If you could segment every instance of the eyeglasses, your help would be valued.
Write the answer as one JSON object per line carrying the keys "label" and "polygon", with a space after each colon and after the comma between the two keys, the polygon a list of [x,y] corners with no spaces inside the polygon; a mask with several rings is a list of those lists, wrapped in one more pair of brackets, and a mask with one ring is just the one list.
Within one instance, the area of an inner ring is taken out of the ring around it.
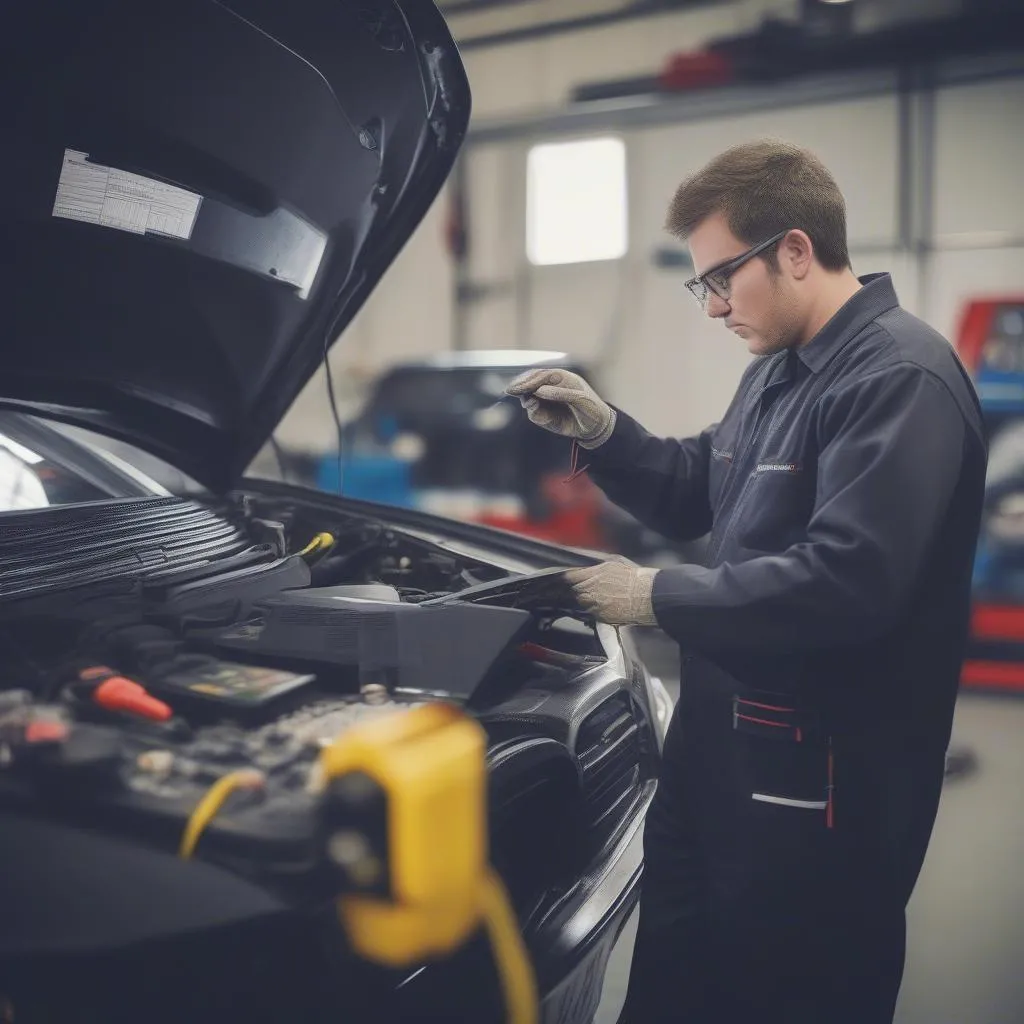
{"label": "eyeglasses", "polygon": [[709,292],[713,292],[725,301],[730,299],[730,278],[740,267],[778,242],[788,234],[788,228],[767,240],[754,246],[735,258],[687,281],[686,286],[703,308],[706,308],[709,296]]}

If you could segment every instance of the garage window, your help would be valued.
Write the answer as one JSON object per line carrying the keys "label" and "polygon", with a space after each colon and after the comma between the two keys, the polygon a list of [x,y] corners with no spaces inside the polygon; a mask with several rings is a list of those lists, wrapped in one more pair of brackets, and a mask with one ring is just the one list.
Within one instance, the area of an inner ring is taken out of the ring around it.
{"label": "garage window", "polygon": [[534,146],[529,152],[527,170],[527,256],[534,265],[569,264],[622,258],[627,249],[627,210],[625,146],[622,139],[613,136]]}

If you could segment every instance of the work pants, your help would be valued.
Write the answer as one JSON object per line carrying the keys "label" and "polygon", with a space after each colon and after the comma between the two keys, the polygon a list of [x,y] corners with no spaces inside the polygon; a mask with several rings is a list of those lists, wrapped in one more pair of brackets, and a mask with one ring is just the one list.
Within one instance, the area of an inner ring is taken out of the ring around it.
{"label": "work pants", "polygon": [[904,966],[906,907],[927,847],[942,782],[945,745],[905,744],[884,729],[834,736],[786,710],[798,703],[775,694],[747,693],[742,703],[720,682],[685,684],[667,733],[658,789],[645,823],[645,862],[638,930],[622,1024],[891,1024]]}

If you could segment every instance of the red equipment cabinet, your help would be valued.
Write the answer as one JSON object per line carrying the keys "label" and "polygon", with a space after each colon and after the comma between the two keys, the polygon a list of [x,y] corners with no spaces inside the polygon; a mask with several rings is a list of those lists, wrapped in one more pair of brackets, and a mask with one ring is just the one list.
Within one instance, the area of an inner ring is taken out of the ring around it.
{"label": "red equipment cabinet", "polygon": [[[990,441],[1009,424],[1024,424],[1024,293],[976,298],[966,304],[962,313],[955,341],[956,350],[977,385]],[[987,585],[979,572],[976,576],[969,649],[960,678],[963,686],[1024,692],[1024,604],[1018,596]],[[983,522],[978,556],[994,562],[999,556],[986,552],[987,530]],[[990,501],[986,501],[986,517],[991,513]]]}

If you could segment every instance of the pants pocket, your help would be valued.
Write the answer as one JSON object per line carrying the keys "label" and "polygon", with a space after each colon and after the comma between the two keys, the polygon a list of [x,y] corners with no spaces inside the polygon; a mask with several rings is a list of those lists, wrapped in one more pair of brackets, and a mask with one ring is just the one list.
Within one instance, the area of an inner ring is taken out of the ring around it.
{"label": "pants pocket", "polygon": [[733,724],[734,738],[739,748],[740,781],[744,788],[744,797],[766,810],[775,808],[779,815],[817,815],[830,828],[833,815],[832,787],[833,759],[831,740],[824,732],[818,715],[812,711],[772,697],[754,699],[738,696],[733,697]]}

